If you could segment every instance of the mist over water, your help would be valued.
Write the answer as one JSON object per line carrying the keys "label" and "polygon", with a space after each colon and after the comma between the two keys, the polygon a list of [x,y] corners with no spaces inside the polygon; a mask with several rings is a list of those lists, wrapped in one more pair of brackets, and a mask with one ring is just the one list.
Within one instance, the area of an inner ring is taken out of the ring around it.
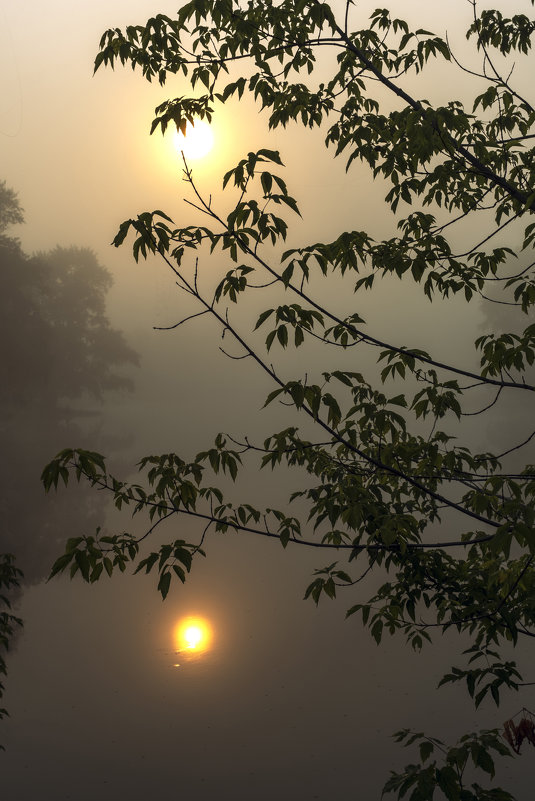
{"label": "mist over water", "polygon": [[[517,711],[518,697],[505,694],[499,710],[488,704],[475,713],[461,688],[435,688],[464,645],[451,634],[416,655],[399,639],[385,640],[379,649],[356,616],[344,621],[345,609],[361,597],[349,596],[318,606],[301,600],[314,569],[329,561],[298,547],[238,534],[210,534],[184,586],[177,581],[163,604],[153,575],[119,575],[91,586],[63,577],[44,583],[67,538],[104,529],[142,533],[143,522],[119,515],[103,494],[75,487],[45,496],[38,477],[45,463],[63,447],[83,447],[106,453],[117,476],[131,479],[142,455],[175,451],[188,460],[211,444],[219,430],[258,440],[295,421],[282,406],[260,410],[272,385],[246,361],[231,360],[219,350],[222,332],[202,318],[172,331],[155,331],[154,326],[171,326],[192,311],[164,266],[153,259],[135,264],[126,246],[116,251],[109,245],[121,221],[146,209],[163,208],[181,224],[198,221],[182,199],[187,189],[170,140],[147,136],[155,104],[181,91],[179,85],[150,86],[128,69],[90,74],[99,36],[107,27],[143,21],[155,12],[174,14],[176,2],[98,2],[77,6],[54,0],[41,8],[8,0],[0,18],[0,64],[6,87],[0,121],[0,179],[17,194],[26,220],[0,229],[1,353],[6,379],[0,387],[2,519],[0,552],[13,551],[25,575],[15,610],[25,621],[9,654],[4,705],[10,713],[1,728],[0,783],[5,801],[136,801],[178,793],[196,801],[227,797],[237,800],[378,798],[390,771],[414,759],[390,741],[393,731],[410,727],[450,741],[471,728],[496,728]],[[344,229],[369,230],[378,238],[396,224],[382,207],[383,187],[356,164],[347,180],[343,164],[325,155],[320,134],[297,130],[269,132],[264,119],[245,101],[218,109],[214,123],[215,149],[193,168],[200,188],[223,208],[230,203],[220,192],[222,175],[252,148],[277,147],[287,166],[283,176],[301,205],[303,220],[291,225],[288,247],[336,237]],[[384,281],[375,292],[355,297],[334,280],[325,291],[324,301],[362,314],[372,332],[477,367],[477,359],[463,344],[491,328],[511,325],[504,307],[471,305],[471,318],[459,322],[456,302],[428,304],[419,291],[396,281]],[[466,424],[479,448],[497,449],[526,430],[531,413],[504,400],[488,420]],[[239,500],[274,506],[285,504],[289,493],[285,473],[251,471],[231,493]],[[195,659],[177,659],[174,631],[178,620],[191,614],[206,617],[213,629],[212,648]],[[312,348],[280,357],[286,377],[332,369],[343,356],[334,353],[328,364]],[[498,780],[527,801],[531,779],[528,753],[508,765]],[[172,522],[152,539],[150,550],[175,537],[198,542],[203,529],[188,519]],[[229,267],[220,256],[200,260],[201,280],[213,287]],[[437,9],[422,24],[443,33],[445,12]],[[359,354],[354,369],[373,371],[375,353]],[[257,310],[245,309],[236,315],[243,331],[249,331]],[[519,664],[531,663],[527,644],[514,652]],[[407,13],[419,18],[427,4],[407,3]],[[448,24],[466,16],[465,4],[458,3]]]}

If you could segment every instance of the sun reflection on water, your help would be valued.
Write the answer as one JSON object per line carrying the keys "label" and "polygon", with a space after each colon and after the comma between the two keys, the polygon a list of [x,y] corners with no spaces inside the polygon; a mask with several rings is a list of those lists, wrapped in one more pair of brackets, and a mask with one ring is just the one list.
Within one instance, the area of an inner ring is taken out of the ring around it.
{"label": "sun reflection on water", "polygon": [[174,628],[174,653],[176,657],[176,661],[173,666],[180,667],[181,663],[187,661],[191,661],[200,657],[210,650],[213,638],[213,633],[209,622],[205,618],[194,616],[190,616],[180,619]]}

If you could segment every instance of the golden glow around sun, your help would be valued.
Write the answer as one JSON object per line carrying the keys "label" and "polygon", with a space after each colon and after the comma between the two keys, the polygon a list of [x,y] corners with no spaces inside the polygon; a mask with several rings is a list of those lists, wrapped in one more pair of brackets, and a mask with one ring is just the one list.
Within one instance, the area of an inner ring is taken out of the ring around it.
{"label": "golden glow around sun", "polygon": [[182,654],[193,653],[199,654],[205,652],[210,648],[212,637],[212,632],[211,627],[207,620],[199,617],[187,617],[179,621],[175,629],[175,643],[176,651]]}
{"label": "golden glow around sun", "polygon": [[187,121],[185,136],[179,131],[174,132],[174,141],[177,151],[184,153],[186,160],[192,160],[199,159],[208,154],[212,148],[214,141],[213,132],[209,124],[205,121],[200,119],[195,121],[194,125]]}

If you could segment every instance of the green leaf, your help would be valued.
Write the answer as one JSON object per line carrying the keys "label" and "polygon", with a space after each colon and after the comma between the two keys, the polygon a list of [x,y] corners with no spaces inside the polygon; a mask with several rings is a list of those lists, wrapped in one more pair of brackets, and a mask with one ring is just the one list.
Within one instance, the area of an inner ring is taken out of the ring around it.
{"label": "green leaf", "polygon": [[436,771],[438,785],[443,792],[448,801],[461,801],[461,798],[459,784],[456,772],[452,767],[448,765]]}
{"label": "green leaf", "polygon": [[162,600],[165,600],[169,591],[171,579],[171,574],[168,570],[160,574],[158,585],[158,589],[162,597]]}
{"label": "green leaf", "polygon": [[432,742],[428,740],[423,740],[425,741],[421,742],[419,747],[420,753],[420,758],[422,762],[425,762],[434,751],[434,746]]}

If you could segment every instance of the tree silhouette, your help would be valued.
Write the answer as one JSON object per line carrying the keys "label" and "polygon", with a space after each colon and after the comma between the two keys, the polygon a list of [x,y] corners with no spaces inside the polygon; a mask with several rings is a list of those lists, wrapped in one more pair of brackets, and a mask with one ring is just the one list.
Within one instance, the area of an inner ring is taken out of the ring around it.
{"label": "tree silhouette", "polygon": [[[105,307],[105,297],[112,283],[111,275],[99,263],[94,253],[86,248],[60,248],[31,257],[23,253],[19,240],[7,234],[9,226],[23,222],[23,215],[16,193],[2,182],[0,186],[0,275],[2,279],[0,302],[0,354],[4,379],[0,385],[0,483],[2,490],[0,501],[0,606],[0,647],[6,648],[20,621],[8,609],[21,592],[23,584],[36,583],[46,577],[66,535],[78,522],[81,513],[91,526],[98,520],[103,508],[103,499],[97,498],[86,489],[56,505],[43,492],[39,478],[42,462],[64,444],[65,440],[98,442],[100,447],[113,448],[113,441],[101,436],[95,424],[88,426],[86,421],[98,421],[104,393],[113,390],[129,390],[133,382],[119,372],[122,366],[137,363],[137,355],[127,344],[122,334],[110,326]],[[5,661],[0,656],[0,672],[6,673]],[[80,401],[91,408],[81,410]]]}
{"label": "tree silhouette", "polygon": [[[22,222],[23,216],[15,193],[3,183],[0,187],[0,273],[3,287],[0,320],[0,354],[6,378],[0,389],[1,420],[0,439],[4,456],[0,469],[2,488],[2,527],[0,551],[16,553],[18,567],[23,569],[25,581],[38,581],[46,575],[69,526],[77,521],[81,503],[85,514],[93,515],[103,506],[86,492],[58,507],[44,497],[39,483],[40,465],[53,448],[58,450],[67,438],[89,437],[80,426],[84,415],[79,402],[86,400],[97,420],[104,393],[113,390],[130,390],[133,382],[119,372],[122,366],[137,363],[137,357],[120,332],[112,328],[106,315],[105,298],[112,284],[110,273],[99,264],[95,254],[87,248],[62,247],[30,257],[23,252],[19,242],[4,233],[9,224]],[[26,494],[27,488],[31,494],[31,503]],[[94,429],[89,438],[95,440]]]}
{"label": "tree silhouette", "polygon": [[[529,430],[500,452],[474,450],[466,421],[489,414],[505,400],[532,398],[535,386],[524,377],[535,358],[535,325],[522,326],[520,333],[486,332],[455,361],[438,359],[421,344],[409,347],[370,331],[350,300],[342,315],[325,303],[320,281],[346,283],[340,298],[360,297],[383,277],[415,284],[429,301],[463,296],[469,317],[475,301],[487,303],[494,291],[522,317],[535,303],[533,245],[535,108],[513,83],[500,58],[529,52],[535,24],[522,14],[507,19],[497,10],[478,11],[475,0],[468,34],[481,58],[481,70],[464,68],[446,40],[377,9],[360,29],[352,24],[361,12],[348,0],[341,11],[317,0],[239,3],[232,0],[191,0],[172,18],[159,14],[145,24],[104,32],[94,68],[127,64],[163,85],[174,74],[205,94],[171,99],[157,107],[151,131],[213,116],[215,106],[249,94],[268,115],[270,129],[294,123],[321,130],[333,155],[345,157],[348,173],[360,161],[387,184],[386,208],[397,215],[397,231],[379,242],[364,230],[342,230],[334,240],[280,250],[288,230],[287,216],[300,211],[281,174],[281,154],[266,147],[250,153],[223,177],[223,187],[238,194],[228,215],[200,191],[187,164],[183,170],[192,193],[190,202],[207,222],[178,228],[164,211],[144,212],[122,224],[114,241],[117,247],[133,234],[133,257],[160,256],[189,302],[174,329],[203,314],[217,321],[225,337],[225,352],[268,377],[274,386],[265,404],[283,403],[291,424],[258,442],[246,435],[222,435],[195,456],[167,454],[141,460],[142,485],[128,485],[109,475],[102,455],[82,450],[64,450],[42,473],[47,489],[74,475],[110,492],[116,503],[150,515],[145,536],[168,520],[183,516],[198,519],[203,531],[195,544],[176,539],[144,557],[136,537],[129,535],[71,537],[52,574],[69,568],[91,582],[131,561],[137,570],[158,572],[158,588],[165,598],[174,574],[182,581],[205,544],[207,532],[232,529],[331,554],[330,564],[318,569],[305,594],[315,601],[343,593],[351,598],[348,616],[358,613],[376,641],[399,632],[417,650],[435,634],[454,629],[470,639],[466,664],[445,675],[440,683],[462,682],[477,706],[487,697],[498,704],[503,689],[518,690],[522,683],[517,665],[500,654],[502,646],[535,635],[534,466],[510,467],[509,456],[521,454],[535,434]],[[420,761],[390,778],[384,791],[424,801],[438,788],[449,799],[510,799],[508,792],[467,783],[464,772],[469,763],[494,777],[492,752],[510,753],[498,730],[464,735],[455,748],[404,730],[397,739],[420,746]],[[295,470],[294,510],[233,503],[211,479],[223,472],[235,480],[256,461],[259,466]],[[413,96],[406,87],[409,73],[419,73],[438,58],[453,85],[460,71],[473,102],[469,110],[456,98],[441,106]],[[264,292],[269,298],[254,327],[266,333],[264,344],[230,311]],[[289,380],[273,354],[288,347],[303,348],[299,374]],[[197,263],[215,251],[228,259],[214,290]],[[375,352],[379,369],[355,370],[355,352]],[[504,243],[508,235],[520,238],[526,266],[514,270],[516,248]],[[362,579],[372,572],[385,581],[368,597]],[[345,368],[332,368],[334,351],[349,351]],[[249,71],[235,77],[234,62]],[[321,59],[331,49],[337,61]]]}

